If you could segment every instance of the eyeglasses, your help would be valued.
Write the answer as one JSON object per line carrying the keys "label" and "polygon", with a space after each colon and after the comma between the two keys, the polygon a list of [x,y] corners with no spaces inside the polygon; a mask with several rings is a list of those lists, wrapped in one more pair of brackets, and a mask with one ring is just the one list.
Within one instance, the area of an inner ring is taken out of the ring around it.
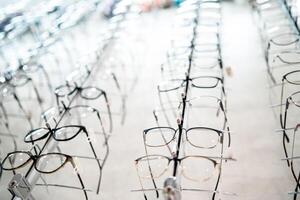
{"label": "eyeglasses", "polygon": [[40,72],[42,73],[45,79],[44,79],[49,90],[51,92],[53,91],[53,87],[50,80],[50,77],[47,71],[42,64],[39,64],[38,62],[31,60],[27,61],[29,62],[25,62],[21,60],[19,62],[18,70],[26,74],[34,74]]}
{"label": "eyeglasses", "polygon": [[[9,160],[15,160],[11,162],[13,166],[6,166],[6,169],[11,169],[22,168],[30,163],[32,164],[31,168],[27,171],[26,175],[30,174],[31,183],[33,186],[40,185],[35,183],[38,178],[36,173],[31,173],[34,168],[39,172],[44,173],[53,173],[62,168],[69,160],[73,165],[72,156],[61,156],[62,154],[51,153],[47,154],[42,154],[46,149],[50,151],[48,148],[48,141],[55,143],[65,141],[69,141],[78,137],[82,134],[87,137],[90,145],[93,141],[89,136],[87,126],[81,126],[76,124],[83,124],[84,119],[80,117],[85,114],[90,115],[97,116],[96,121],[90,122],[98,128],[96,134],[101,134],[105,135],[105,139],[104,148],[108,150],[107,138],[106,133],[108,128],[111,133],[112,123],[109,102],[105,92],[97,87],[85,87],[88,80],[92,71],[97,79],[96,73],[100,60],[97,56],[97,62],[80,63],[85,66],[67,76],[67,88],[59,87],[55,92],[57,96],[58,108],[57,107],[58,114],[55,118],[56,122],[52,118],[51,114],[43,112],[42,118],[47,122],[55,122],[54,126],[47,125],[41,128],[31,130],[24,139],[27,142],[38,142],[47,139],[39,153],[41,154],[36,156],[28,155],[30,153],[18,154],[21,152],[12,152],[8,159],[6,158],[5,164],[9,164]],[[64,29],[71,28],[89,15],[93,11],[94,7],[89,6],[94,3],[88,2],[80,1],[75,4],[65,3],[50,3],[52,7],[47,4],[45,9],[37,13],[46,16],[36,17],[38,22],[34,22],[33,28],[41,29],[37,31],[34,39],[41,40],[38,46],[33,48],[31,56],[37,59],[41,59],[41,63],[32,63],[22,62],[17,71],[33,79],[35,78],[33,73],[44,70],[41,64],[48,61],[48,59],[44,60],[44,52],[48,51],[52,45],[52,41],[54,41],[56,36],[60,37],[61,32],[65,35]],[[131,6],[122,3],[125,7],[114,5],[117,9],[116,13],[122,18],[118,22],[111,22],[118,27],[121,23],[120,29],[124,29],[123,19],[127,18],[127,14]],[[84,104],[95,104],[99,102],[90,101],[88,103],[83,100],[98,100],[105,101],[103,105],[104,109],[94,108]],[[80,54],[77,52],[72,51],[70,60],[63,58],[59,60],[65,61],[63,69],[65,71],[65,64],[72,66],[73,58]],[[67,118],[72,120],[76,118],[77,122],[73,125],[62,126],[60,123],[62,118]],[[113,28],[109,30],[113,32],[109,39],[110,41],[120,39],[118,34],[119,28]],[[6,79],[5,83],[11,90],[3,94],[6,95],[10,92],[14,92],[15,86],[22,86],[21,79],[14,85],[10,85]],[[44,29],[48,32],[55,34],[55,37],[49,36],[48,41],[42,38]],[[103,118],[103,114],[109,114],[109,129]],[[17,158],[22,156],[31,157],[24,164]],[[108,41],[101,41],[101,49],[103,44],[103,52],[109,46]],[[42,100],[47,100],[44,94],[45,90],[40,92]],[[71,99],[68,103],[61,102],[62,98]],[[51,61],[49,66],[45,66],[48,71],[48,67],[52,70],[56,66],[51,66]],[[77,101],[73,101],[74,96],[83,98]],[[45,20],[51,25],[43,24],[43,17],[47,18]],[[102,161],[100,166],[102,170],[106,157]],[[89,56],[89,61],[94,59]],[[56,51],[56,55],[62,51]],[[39,115],[35,111],[34,116]],[[102,171],[101,172],[99,182],[102,176]],[[131,20],[133,16],[128,16]],[[32,176],[34,176],[34,180],[31,180]],[[38,24],[39,28],[34,26]],[[83,48],[79,51],[85,51]],[[88,190],[83,188],[84,192]],[[97,49],[97,53],[101,52]],[[124,64],[120,67],[124,68]],[[48,15],[51,15],[48,20]],[[34,59],[29,61],[35,61]],[[51,79],[53,77],[49,75]],[[20,100],[23,100],[21,96]],[[32,107],[31,109],[37,109]],[[101,159],[95,159],[98,161]],[[51,187],[53,184],[49,184]],[[87,195],[85,195],[87,200]],[[99,193],[99,185],[98,190]]]}
{"label": "eyeglasses", "polygon": [[[213,157],[203,156],[196,156],[192,155],[190,156],[186,156],[182,158],[172,158],[161,155],[149,155],[138,158],[135,161],[136,168],[138,173],[141,178],[158,178],[162,176],[167,170],[169,166],[172,161],[180,163],[182,169],[182,173],[184,177],[190,180],[200,182],[206,181],[212,177],[215,173],[215,175],[219,173],[218,164],[217,160],[230,160],[230,158]],[[200,169],[204,170],[194,170],[195,168]]]}
{"label": "eyeglasses", "polygon": [[[199,77],[190,78],[187,80],[191,81],[191,85],[192,87],[201,88],[213,88],[217,87],[218,83],[223,84],[223,79],[219,77],[211,76],[197,76]],[[180,88],[185,86],[187,79],[174,79],[158,86],[159,93],[160,92],[166,92],[179,89]]]}
{"label": "eyeglasses", "polygon": [[[229,129],[227,122],[228,122],[224,104],[221,99],[213,96],[207,96],[203,95],[203,96],[192,97],[186,100],[185,100],[187,112],[186,120],[188,120],[188,125],[191,118],[193,121],[199,113],[203,113],[205,115],[210,113],[214,115],[216,120],[212,120],[212,118],[209,118],[211,123],[208,124],[213,124],[221,122],[221,130]],[[164,118],[166,121],[168,126],[172,126],[170,122],[172,121],[176,122],[180,117],[180,109],[182,109],[183,103],[182,101],[168,101],[166,102],[161,102],[159,107],[156,108],[153,112],[155,118],[158,124],[165,124],[161,122]],[[195,123],[197,124],[203,119],[200,119]],[[221,121],[217,120],[219,116]],[[229,136],[230,139],[230,132],[228,132]],[[203,125],[207,125],[205,122]],[[209,127],[215,127],[214,125]],[[221,112],[221,117],[220,115]]]}
{"label": "eyeglasses", "polygon": [[[298,65],[300,64],[300,60],[298,58],[298,54],[299,54],[298,50],[294,49],[296,50],[284,50],[279,52],[274,55],[267,57],[269,56],[266,57],[268,70],[266,71],[268,72],[272,82],[275,86],[278,84],[279,80],[275,79],[277,78],[274,76],[278,74],[280,78],[286,74],[288,69],[288,71],[293,71],[293,68],[298,69]],[[269,59],[272,59],[272,62],[269,61]],[[284,74],[283,75],[281,71],[283,71]],[[276,74],[274,73],[277,72]]]}
{"label": "eyeglasses", "polygon": [[[212,71],[210,72],[216,71],[220,73],[221,74],[223,74],[223,64],[221,58],[216,56],[207,54],[207,52],[199,54],[194,54],[193,58],[191,58],[193,71],[195,71],[199,70],[200,72],[203,71],[207,72],[208,71]],[[189,59],[187,55],[182,55],[178,56],[169,54],[168,56],[168,60],[162,65],[161,69],[162,73],[174,73],[178,72],[179,73],[183,71],[186,71],[189,66]]]}
{"label": "eyeglasses", "polygon": [[46,138],[51,134],[55,140],[60,141],[66,141],[71,140],[75,137],[80,133],[82,132],[86,134],[87,134],[87,132],[84,126],[76,125],[67,125],[69,126],[65,126],[53,129],[49,128],[40,128],[31,130],[25,137],[24,140],[26,142],[34,142],[45,139]]}
{"label": "eyeglasses", "polygon": [[[200,92],[205,92],[205,95],[209,95],[206,92],[221,93],[219,94],[210,94],[210,96],[212,96],[217,95],[215,96],[223,101],[224,99],[224,105],[226,108],[227,104],[225,90],[223,82],[223,78],[218,77],[214,76],[197,76],[199,77],[180,79],[175,79],[175,78],[168,81],[162,83],[158,85],[158,94],[161,106],[163,107],[164,97],[172,106],[172,102],[177,100],[182,101],[185,96],[186,96],[185,91],[181,91],[180,96],[180,98],[177,93],[177,97],[174,99],[173,95],[175,94],[171,91],[178,92],[177,90],[181,88],[183,90],[185,89],[187,81],[191,81],[191,87],[198,89],[207,89],[207,91],[201,90],[196,90]],[[212,90],[210,89],[215,89],[213,88],[218,88],[217,90]],[[219,88],[216,86],[220,86],[220,91]],[[165,97],[162,96],[163,93]]]}
{"label": "eyeglasses", "polygon": [[[40,128],[32,130],[24,137],[24,142],[27,143],[33,143],[40,140],[46,139],[50,135],[52,136],[54,140],[59,141],[63,141],[65,142],[73,139],[81,133],[83,132],[88,139],[88,142],[94,157],[96,159],[100,174],[99,177],[97,189],[97,193],[99,193],[102,175],[102,165],[99,161],[97,154],[96,154],[94,146],[93,146],[88,133],[85,127],[84,126],[76,125],[67,125],[69,126],[64,126],[57,128],[51,129],[50,127],[44,128]],[[106,153],[105,160],[108,152],[108,148]]]}
{"label": "eyeglasses", "polygon": [[[280,110],[279,117],[281,128],[283,129],[283,144],[285,153],[287,156],[286,147],[286,141],[289,142],[289,138],[285,131],[284,131],[287,127],[285,126],[287,125],[288,111],[290,104],[291,103],[292,103],[297,106],[298,102],[297,98],[298,94],[298,92],[296,92],[290,95],[286,98],[285,97],[286,90],[285,88],[286,84],[288,84],[295,85],[295,86],[299,85],[297,76],[300,71],[300,70],[297,70],[289,72],[282,76],[281,90],[280,99]],[[284,102],[285,99],[285,104]]]}
{"label": "eyeglasses", "polygon": [[72,157],[68,155],[60,153],[51,153],[43,154],[36,156],[26,151],[17,151],[9,153],[3,160],[2,163],[2,169],[5,170],[14,170],[19,169],[24,167],[30,163],[33,162],[35,170],[40,173],[47,174],[51,174],[56,172],[63,168],[67,163],[70,163],[75,171],[79,181],[86,200],[88,200],[87,192],[86,192],[84,183],[78,171],[78,169]]}
{"label": "eyeglasses", "polygon": [[[3,106],[6,101],[5,100],[6,97],[12,96],[13,98],[16,102],[18,106],[21,111],[22,115],[18,114],[17,114],[14,116],[25,118],[27,121],[30,127],[33,128],[33,123],[31,117],[25,109],[25,108],[21,101],[22,101],[22,98],[18,96],[18,95],[15,90],[16,90],[17,87],[22,87],[26,85],[28,83],[32,83],[32,81],[29,77],[25,76],[21,76],[16,83],[15,80],[11,82],[7,82],[0,84],[0,94],[2,98],[2,104]],[[33,83],[34,92],[36,93],[37,101],[42,111],[43,109],[42,104],[42,100],[36,88]],[[5,114],[8,118],[9,114],[6,110],[5,112]]]}
{"label": "eyeglasses", "polygon": [[[89,100],[95,100],[100,98],[103,96],[105,101],[107,112],[109,116],[109,132],[113,131],[112,130],[112,116],[111,112],[110,107],[106,93],[106,92],[96,87],[90,87],[92,86],[86,87],[80,87],[76,85],[72,85],[66,84],[68,85],[63,85],[56,88],[55,93],[57,101],[57,104],[60,105],[60,98],[67,97],[69,97],[73,95],[79,95],[82,99]],[[64,109],[68,109],[65,105],[64,108]]]}
{"label": "eyeglasses", "polygon": [[[214,173],[215,169],[217,178],[215,186],[215,190],[218,188],[222,166],[223,144],[223,134],[229,132],[229,129],[225,131],[205,126],[205,124],[186,128],[188,117],[191,110],[198,108],[200,112],[207,107],[202,104],[198,105],[197,98],[190,97],[194,90],[190,91],[193,87],[198,89],[194,91],[205,92],[204,96],[208,96],[212,92],[221,92],[220,98],[215,97],[217,104],[213,104],[216,108],[217,116],[220,109],[224,114],[224,124],[227,124],[227,119],[223,103],[223,97],[225,97],[224,80],[223,78],[219,26],[221,22],[220,6],[218,3],[210,5],[205,5],[198,1],[186,1],[181,6],[178,17],[179,25],[175,30],[177,34],[174,37],[171,44],[172,49],[168,53],[168,57],[166,62],[161,69],[163,77],[166,81],[158,85],[159,107],[153,113],[157,126],[144,130],[143,135],[146,156],[136,159],[136,165],[137,171],[144,196],[147,199],[141,178],[150,178],[155,189],[157,199],[159,196],[154,178],[155,179],[161,177],[167,170],[169,165],[173,160],[174,166],[172,170],[172,176],[180,179],[180,174],[188,179],[199,182],[209,180]],[[197,155],[187,155],[185,148],[185,140],[193,147],[204,149],[212,149],[219,146],[221,150],[221,157],[213,157]],[[167,157],[163,155],[152,155],[148,153],[149,147],[164,147],[166,146],[173,157]],[[161,122],[160,111],[168,126],[162,126],[165,122]],[[178,129],[172,128],[172,120],[177,123]],[[172,149],[168,146],[174,141],[176,149]],[[182,173],[178,174],[178,166],[182,167]],[[168,115],[167,111],[171,111],[172,118]],[[185,157],[179,158],[182,151]],[[203,75],[204,70],[210,72]],[[200,71],[197,75],[195,70]],[[176,97],[172,98],[174,92]],[[212,199],[216,198],[214,193]],[[216,100],[221,98],[220,102]],[[213,74],[217,71],[217,75]]]}
{"label": "eyeglasses", "polygon": [[[227,132],[228,131],[224,131],[206,127],[194,127],[184,130],[186,137],[186,141],[187,141],[193,146],[197,148],[201,148],[210,149],[215,147],[219,144],[217,143],[222,143],[223,139],[223,133]],[[146,128],[143,132],[143,136],[144,140],[146,146],[153,147],[160,147],[168,145],[168,144],[176,139],[176,134],[180,130],[170,127],[155,127],[147,129]]]}
{"label": "eyeglasses", "polygon": [[[84,119],[86,117],[95,116],[97,119],[99,123],[97,123],[98,132],[96,128],[95,131],[96,134],[101,134],[106,138],[108,137],[106,129],[105,122],[103,119],[103,117],[100,111],[93,107],[86,105],[74,105],[76,106],[72,106],[67,109],[67,114],[64,115],[67,117],[69,117],[73,119],[76,119],[78,124],[80,124],[85,125],[83,124],[82,123],[82,119]],[[103,113],[106,114],[108,113]],[[99,126],[100,124],[100,128]]]}
{"label": "eyeglasses", "polygon": [[69,96],[76,93],[77,92],[79,92],[80,96],[85,99],[92,100],[96,99],[103,95],[105,99],[107,99],[106,94],[104,91],[98,88],[94,87],[81,87],[74,85],[63,85],[56,88],[55,93],[57,97],[58,98],[62,97]]}

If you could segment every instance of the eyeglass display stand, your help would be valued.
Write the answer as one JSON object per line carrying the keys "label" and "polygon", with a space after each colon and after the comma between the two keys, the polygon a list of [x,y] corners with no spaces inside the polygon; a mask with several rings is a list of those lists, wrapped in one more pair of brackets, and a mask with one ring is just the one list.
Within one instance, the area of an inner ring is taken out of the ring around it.
{"label": "eyeglass display stand", "polygon": [[181,200],[180,185],[178,182],[176,177],[168,177],[164,182],[164,189],[163,191],[165,200]]}
{"label": "eyeglass display stand", "polygon": [[[13,196],[12,200],[35,200],[35,199],[31,193],[34,187],[41,175],[35,171],[30,169],[26,175],[26,177],[20,174],[15,174],[10,182],[9,181],[8,189]],[[45,145],[48,152],[53,152],[54,149],[57,148],[58,142],[52,139],[50,139],[48,144]],[[173,199],[176,200],[181,200],[179,199]],[[113,35],[110,39],[114,37]],[[130,9],[128,8],[127,12]],[[43,148],[41,152],[44,150]]]}
{"label": "eyeglass display stand", "polygon": [[13,200],[35,200],[31,193],[32,189],[32,187],[24,176],[20,174],[15,174],[10,182],[9,181],[8,189],[13,196],[14,196]]}

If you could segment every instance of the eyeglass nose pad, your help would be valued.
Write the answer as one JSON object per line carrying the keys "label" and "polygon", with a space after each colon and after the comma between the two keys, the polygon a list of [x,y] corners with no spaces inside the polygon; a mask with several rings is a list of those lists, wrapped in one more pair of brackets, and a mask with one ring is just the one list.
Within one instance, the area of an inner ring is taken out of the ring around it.
{"label": "eyeglass nose pad", "polygon": [[158,117],[156,113],[156,110],[153,110],[153,114],[156,121],[158,121]]}
{"label": "eyeglass nose pad", "polygon": [[73,172],[77,175],[79,171],[77,170],[79,170],[76,164],[75,163],[74,159],[72,157],[68,157],[68,160],[66,161],[69,161],[73,169]]}
{"label": "eyeglass nose pad", "polygon": [[21,57],[20,59],[19,57],[17,61],[19,66],[22,66],[23,63]]}
{"label": "eyeglass nose pad", "polygon": [[217,163],[214,170],[213,169],[213,174],[212,172],[211,176],[209,176],[203,179],[203,181],[207,181],[211,179],[212,177],[217,176],[218,176],[221,171],[221,164],[219,163]]}
{"label": "eyeglass nose pad", "polygon": [[185,92],[182,92],[181,95],[182,99],[185,98],[186,95]]}
{"label": "eyeglass nose pad", "polygon": [[61,103],[63,106],[63,108],[65,111],[69,109],[68,108],[64,102],[65,101],[61,101]]}
{"label": "eyeglass nose pad", "polygon": [[295,133],[297,131],[300,126],[300,124],[297,124],[295,128]]}
{"label": "eyeglass nose pad", "polygon": [[48,129],[51,129],[50,125],[47,121],[46,124],[45,124]]}
{"label": "eyeglass nose pad", "polygon": [[74,82],[75,87],[79,87],[77,82]]}
{"label": "eyeglass nose pad", "polygon": [[178,117],[177,120],[176,120],[178,125],[180,125],[182,120],[180,119],[182,118]]}

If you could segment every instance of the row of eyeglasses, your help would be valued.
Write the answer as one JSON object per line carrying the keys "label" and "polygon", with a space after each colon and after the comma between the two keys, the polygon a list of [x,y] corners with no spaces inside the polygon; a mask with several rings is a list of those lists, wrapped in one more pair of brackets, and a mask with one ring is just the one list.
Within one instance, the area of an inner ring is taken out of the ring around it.
{"label": "row of eyeglasses", "polygon": [[[12,177],[20,176],[29,183],[28,192],[12,194],[16,197],[27,200],[35,186],[44,186],[48,191],[51,187],[79,191],[85,195],[76,195],[80,198],[88,199],[88,192],[99,196],[103,173],[103,169],[109,154],[109,138],[113,130],[113,121],[119,120],[123,124],[126,116],[126,102],[127,94],[135,84],[137,76],[138,60],[132,57],[142,50],[134,41],[135,28],[140,11],[128,1],[121,1],[114,6],[113,16],[108,23],[99,26],[99,13],[95,11],[94,16],[89,10],[86,14],[92,17],[81,23],[68,20],[80,17],[77,12],[65,12],[58,18],[54,17],[54,21],[69,24],[62,26],[56,26],[64,29],[56,29],[54,34],[48,34],[47,39],[43,40],[37,48],[26,51],[26,57],[18,58],[17,68],[13,68],[9,62],[9,66],[2,69],[0,88],[1,97],[0,102],[0,127],[0,157],[1,161],[0,176],[1,186],[7,188]],[[79,35],[82,28],[86,30],[84,41],[88,43],[89,37],[94,46],[87,46],[81,53],[69,55],[65,52],[75,53],[76,49],[67,49],[63,41],[66,37],[72,43],[83,40],[72,35]],[[86,8],[81,4],[90,3],[94,5],[95,1],[77,1],[73,2],[58,1],[59,5],[53,5],[53,12],[47,11],[45,18],[51,18],[53,13],[61,12],[61,5],[67,6],[68,10],[72,8],[81,10]],[[68,179],[74,170],[77,180],[71,184],[58,184]],[[95,34],[95,24],[106,31]],[[44,192],[37,190],[34,194],[45,196]],[[20,40],[15,42],[20,45],[25,42]],[[1,197],[6,198],[2,193],[5,189],[1,188]],[[48,26],[45,31],[53,31]],[[111,109],[111,105],[115,106],[115,110]],[[87,189],[94,187],[96,182],[96,189]],[[72,169],[67,169],[69,163]],[[26,33],[20,37],[27,37]],[[60,45],[64,46],[61,52]],[[66,70],[69,64],[70,71]],[[51,62],[53,58],[58,61]],[[65,63],[59,62],[65,59]],[[68,26],[69,32],[65,31]],[[57,77],[58,81],[53,82]],[[101,83],[101,88],[97,85]]]}
{"label": "row of eyeglasses", "polygon": [[[0,9],[0,30],[1,64],[9,64],[9,51],[14,54],[19,53],[22,49],[17,47],[21,40],[23,47],[32,47],[32,51],[37,51],[45,45],[50,45],[55,37],[48,40],[50,35],[54,36],[72,28],[88,18],[93,13],[98,9],[99,2],[95,1],[84,1],[80,0],[74,1],[46,1],[34,2],[29,0],[11,4]],[[36,41],[35,47],[31,44],[31,40]],[[8,48],[9,45],[12,48]]]}
{"label": "row of eyeglasses", "polygon": [[[83,1],[63,3],[58,1],[46,4],[39,4],[26,9],[17,5],[4,7],[2,11],[3,15],[1,26],[3,27],[2,33],[6,36],[1,39],[1,49],[2,53],[1,66],[1,87],[0,85],[1,100],[1,122],[5,122],[5,127],[9,130],[8,124],[10,117],[25,118],[29,128],[33,129],[34,125],[33,121],[39,121],[33,118],[39,118],[40,113],[46,109],[55,105],[53,91],[56,86],[62,84],[66,74],[70,74],[74,69],[75,63],[71,62],[80,55],[73,48],[73,55],[70,54],[71,49],[65,45],[66,43],[65,38],[71,36],[75,31],[67,33],[65,29],[59,28],[58,21],[65,23],[69,23],[67,17],[64,22],[58,19],[68,13],[76,16],[75,7],[79,10]],[[38,116],[34,116],[32,110],[26,110],[23,102],[27,102],[35,100],[35,109],[40,109],[40,112],[35,112]],[[36,19],[33,21],[38,21],[39,28],[37,27],[30,29],[29,19]],[[40,11],[39,15],[35,17],[32,16],[35,9]],[[73,27],[83,25],[74,21]],[[45,19],[52,19],[51,23],[47,25]],[[13,50],[13,58],[8,54],[9,50]],[[14,37],[10,36],[11,32],[17,32]],[[20,31],[21,27],[28,27],[23,29],[28,31]],[[74,38],[71,43],[75,43],[78,38]],[[66,12],[72,8],[75,12]],[[14,27],[10,32],[7,27]],[[28,30],[35,30],[39,32],[31,32]],[[15,133],[21,130],[11,130]],[[68,61],[62,64],[62,60]],[[18,15],[13,13],[22,12]],[[13,105],[16,101],[17,106]],[[12,108],[19,108],[15,110]]]}
{"label": "row of eyeglasses", "polygon": [[221,29],[221,3],[217,0],[187,0],[181,4],[176,13],[176,23],[171,41],[171,47],[167,54],[167,58],[161,67],[161,81],[157,86],[159,101],[158,106],[153,110],[153,115],[156,126],[143,130],[143,139],[146,155],[136,159],[135,163],[141,189],[136,191],[143,192],[145,200],[159,198],[161,194],[167,200],[177,200],[187,198],[218,199],[223,195],[236,195],[229,192],[221,192],[219,188],[223,163],[227,161],[235,161],[231,156],[223,156],[230,145],[230,131],[227,118],[223,62],[222,58],[220,33]]}
{"label": "row of eyeglasses", "polygon": [[285,158],[282,160],[285,160],[292,173],[291,179],[295,180],[296,185],[292,186],[290,194],[295,200],[299,196],[300,182],[300,145],[299,132],[300,100],[300,64],[300,32],[298,20],[299,16],[299,10],[298,1],[294,0],[257,0],[252,3],[260,32],[263,45],[268,74],[268,78],[271,90],[270,94],[270,98],[274,115],[280,127],[276,132],[282,134],[282,141]]}

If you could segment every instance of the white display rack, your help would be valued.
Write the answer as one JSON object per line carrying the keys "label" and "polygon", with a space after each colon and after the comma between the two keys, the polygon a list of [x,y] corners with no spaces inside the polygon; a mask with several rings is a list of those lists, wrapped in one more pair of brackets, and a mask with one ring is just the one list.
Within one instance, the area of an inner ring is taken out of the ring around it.
{"label": "white display rack", "polygon": [[[41,177],[41,174],[35,170],[34,171],[33,163],[30,167],[25,176],[21,174],[15,174],[11,180],[8,185],[8,189],[13,196],[12,199],[15,200],[35,200],[34,196],[31,193],[38,181]],[[126,15],[130,12],[132,5],[130,0],[122,0],[117,4],[125,4],[127,10],[116,14],[123,16],[118,21],[112,23],[116,23],[110,31],[108,38],[104,38],[104,44],[98,49],[96,49],[94,53],[96,52],[98,57],[96,61],[101,60],[101,53],[105,51],[110,45],[111,41],[115,39],[115,34],[117,34],[120,27],[121,22],[126,19]],[[41,149],[39,153],[40,154],[48,152],[51,152],[57,148],[58,142],[54,140],[50,134],[49,136]],[[88,80],[90,76],[95,69],[97,65],[96,65],[90,69],[88,75],[79,87],[83,86]],[[56,119],[57,123],[55,129],[59,125],[65,113],[65,111]],[[77,95],[78,91],[72,98],[67,106],[70,106],[75,99]],[[118,7],[114,8],[117,9]]]}

